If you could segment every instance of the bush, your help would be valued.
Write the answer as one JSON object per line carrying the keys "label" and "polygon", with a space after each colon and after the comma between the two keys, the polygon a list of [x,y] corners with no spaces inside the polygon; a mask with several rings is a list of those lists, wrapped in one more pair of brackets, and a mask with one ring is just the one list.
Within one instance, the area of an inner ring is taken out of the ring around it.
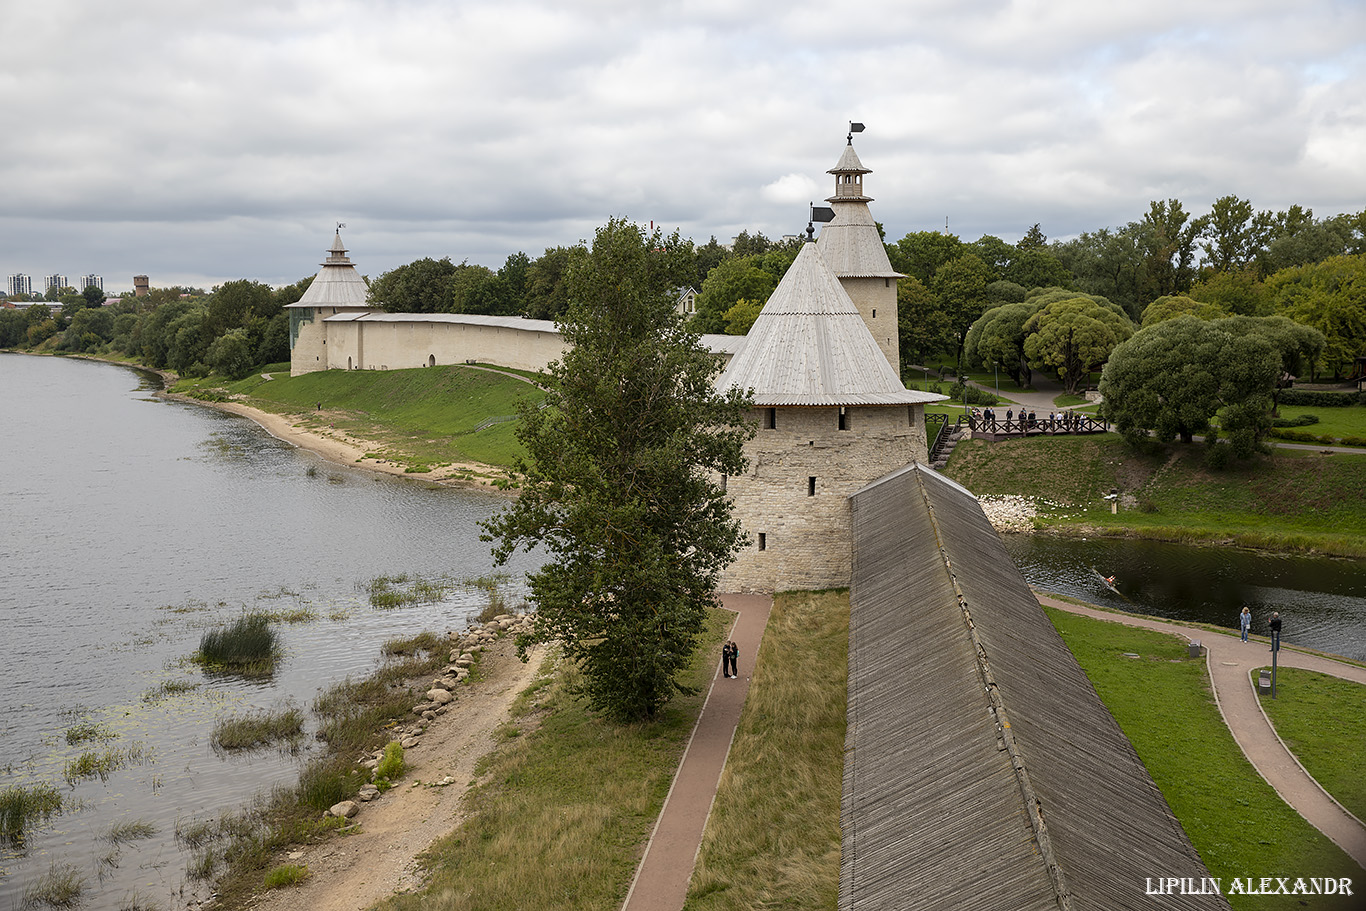
{"label": "bush", "polygon": [[983,405],[992,406],[997,404],[998,400],[993,394],[962,383],[955,383],[950,389],[949,394],[953,399],[964,400],[970,405]]}
{"label": "bush", "polygon": [[1278,397],[1279,403],[1283,405],[1321,407],[1347,407],[1359,404],[1366,404],[1366,393],[1321,391],[1292,389],[1283,390]]}
{"label": "bush", "polygon": [[1310,414],[1305,414],[1295,418],[1277,418],[1273,419],[1273,426],[1279,428],[1285,428],[1307,426],[1314,424],[1319,423],[1319,419],[1316,415]]}

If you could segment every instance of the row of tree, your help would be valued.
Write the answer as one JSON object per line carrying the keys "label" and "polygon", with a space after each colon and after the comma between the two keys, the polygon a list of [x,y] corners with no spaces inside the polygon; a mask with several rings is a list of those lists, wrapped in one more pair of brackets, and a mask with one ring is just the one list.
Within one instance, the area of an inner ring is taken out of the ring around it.
{"label": "row of tree", "polygon": [[46,348],[73,353],[122,353],[156,369],[168,369],[189,377],[214,372],[233,378],[243,378],[258,366],[289,360],[289,318],[283,307],[298,300],[311,282],[312,277],[279,289],[247,279],[224,283],[210,291],[178,287],[154,289],[144,297],[126,296],[92,305],[79,295],[56,308],[36,303],[24,309],[0,309],[0,348]]}

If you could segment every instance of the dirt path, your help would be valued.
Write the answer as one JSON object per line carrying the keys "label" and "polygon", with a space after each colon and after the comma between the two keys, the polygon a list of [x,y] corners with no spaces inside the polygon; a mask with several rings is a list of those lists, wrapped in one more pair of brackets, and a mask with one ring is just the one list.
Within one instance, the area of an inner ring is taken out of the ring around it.
{"label": "dirt path", "polygon": [[[353,821],[360,823],[360,834],[334,838],[323,844],[305,847],[278,861],[307,865],[311,877],[302,886],[265,893],[250,905],[260,911],[361,911],[382,899],[421,884],[415,858],[435,840],[455,829],[462,820],[460,802],[473,777],[474,765],[495,745],[494,730],[506,719],[513,700],[533,679],[542,656],[535,652],[528,663],[518,661],[511,637],[502,637],[484,653],[479,665],[482,680],[462,687],[455,701],[429,725],[419,744],[405,751],[408,770],[392,790],[363,807]],[[434,784],[449,778],[447,785]]]}

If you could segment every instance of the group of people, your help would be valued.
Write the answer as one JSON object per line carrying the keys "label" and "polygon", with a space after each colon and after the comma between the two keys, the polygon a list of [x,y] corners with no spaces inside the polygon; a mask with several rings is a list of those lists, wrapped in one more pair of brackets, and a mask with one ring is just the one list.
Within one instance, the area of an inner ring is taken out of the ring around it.
{"label": "group of people", "polygon": [[[1052,431],[1071,428],[1078,419],[1073,413],[1066,411],[1050,411],[1045,419],[1041,424],[1034,411],[1021,411],[1018,416],[1018,425],[1016,413],[1012,407],[1005,412],[1004,427],[1009,430],[1017,426],[1022,430],[1036,430],[1041,429]],[[998,416],[993,408],[987,407],[979,411],[975,407],[971,412],[974,426],[980,422],[995,426]]]}
{"label": "group of people", "polygon": [[723,646],[722,652],[723,664],[723,675],[728,678],[734,678],[738,677],[737,661],[738,653],[738,646],[733,640],[729,640]]}
{"label": "group of people", "polygon": [[[1279,616],[1279,612],[1273,611],[1268,621],[1271,637],[1271,645],[1270,650],[1275,651],[1279,650],[1282,625],[1282,620]],[[1252,615],[1249,607],[1245,605],[1242,609],[1239,617],[1241,637],[1242,642],[1248,642],[1250,629],[1252,621]]]}

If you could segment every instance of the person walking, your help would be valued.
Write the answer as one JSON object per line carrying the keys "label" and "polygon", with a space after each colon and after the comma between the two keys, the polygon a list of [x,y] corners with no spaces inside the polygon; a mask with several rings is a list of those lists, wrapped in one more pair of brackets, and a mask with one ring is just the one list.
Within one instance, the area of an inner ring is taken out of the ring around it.
{"label": "person walking", "polygon": [[1282,625],[1282,621],[1278,612],[1273,611],[1269,621],[1269,625],[1271,632],[1271,646],[1270,650],[1274,652],[1279,650]]}
{"label": "person walking", "polygon": [[1249,634],[1252,617],[1249,607],[1245,605],[1242,609],[1240,616],[1241,640],[1245,643],[1249,641]]}

